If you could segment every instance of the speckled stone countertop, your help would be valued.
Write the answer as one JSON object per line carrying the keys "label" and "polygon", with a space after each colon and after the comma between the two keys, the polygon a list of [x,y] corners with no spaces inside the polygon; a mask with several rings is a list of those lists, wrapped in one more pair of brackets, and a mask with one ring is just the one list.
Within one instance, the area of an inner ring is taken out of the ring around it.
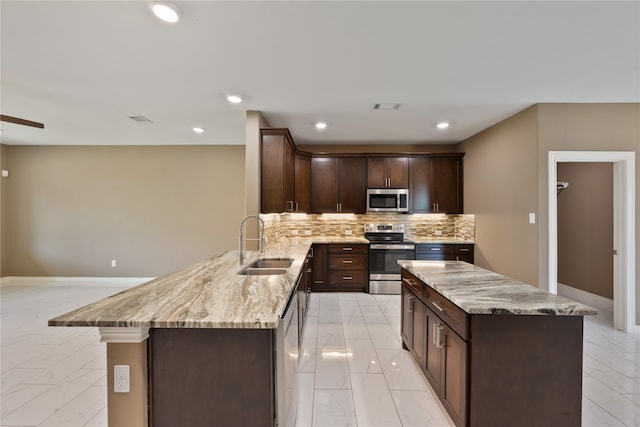
{"label": "speckled stone countertop", "polygon": [[549,293],[530,285],[520,282],[468,263],[455,261],[397,261],[401,266],[413,274],[427,285],[437,291],[463,310],[470,314],[505,314],[528,315],[572,315],[577,316],[597,314],[597,310],[577,302]]}
{"label": "speckled stone countertop", "polygon": [[49,320],[49,326],[129,327],[170,328],[263,328],[272,329],[277,327],[301,270],[303,262],[310,244],[277,244],[261,253],[247,251],[246,264],[259,257],[270,258],[288,257],[296,259],[284,275],[239,276],[238,251],[228,251],[177,271]]}

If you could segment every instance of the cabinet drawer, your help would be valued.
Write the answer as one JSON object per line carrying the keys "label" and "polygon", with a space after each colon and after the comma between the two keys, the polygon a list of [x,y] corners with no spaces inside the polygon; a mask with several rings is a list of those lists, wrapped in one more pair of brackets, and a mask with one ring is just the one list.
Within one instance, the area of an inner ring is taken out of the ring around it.
{"label": "cabinet drawer", "polygon": [[338,254],[332,253],[329,258],[329,268],[332,270],[337,269],[360,270],[366,270],[366,254],[361,254],[357,253],[351,254]]}
{"label": "cabinet drawer", "polygon": [[468,314],[454,304],[432,288],[425,286],[423,292],[423,300],[433,312],[437,314],[450,327],[464,339],[468,341]]}
{"label": "cabinet drawer", "polygon": [[439,244],[416,244],[416,259],[421,260],[453,260],[455,256],[454,254],[455,252],[453,245]]}
{"label": "cabinet drawer", "polygon": [[329,285],[350,285],[359,286],[366,285],[366,283],[368,272],[361,270],[333,270],[329,272]]}
{"label": "cabinet drawer", "polygon": [[329,244],[329,253],[368,253],[368,244]]}
{"label": "cabinet drawer", "polygon": [[424,286],[422,282],[416,278],[410,273],[403,269],[401,277],[403,285],[419,298],[421,301],[423,298],[423,290]]}

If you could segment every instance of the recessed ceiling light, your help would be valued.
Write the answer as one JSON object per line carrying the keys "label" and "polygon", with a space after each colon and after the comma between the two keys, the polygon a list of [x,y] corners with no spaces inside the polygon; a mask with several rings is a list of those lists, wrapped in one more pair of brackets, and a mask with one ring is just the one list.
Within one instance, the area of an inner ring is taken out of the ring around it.
{"label": "recessed ceiling light", "polygon": [[437,124],[437,128],[440,129],[445,129],[449,127],[449,122],[440,122]]}
{"label": "recessed ceiling light", "polygon": [[326,129],[327,125],[327,123],[323,122],[317,122],[315,125],[316,128],[319,129]]}
{"label": "recessed ceiling light", "polygon": [[152,10],[155,15],[160,19],[166,22],[173,23],[177,22],[180,18],[181,15],[180,10],[176,5],[170,2],[152,2]]}
{"label": "recessed ceiling light", "polygon": [[238,103],[242,102],[242,98],[240,96],[236,95],[228,95],[227,98],[228,101],[232,103]]}
{"label": "recessed ceiling light", "polygon": [[199,127],[195,127],[194,126],[193,131],[196,133],[200,134],[204,132],[206,130],[203,128]]}

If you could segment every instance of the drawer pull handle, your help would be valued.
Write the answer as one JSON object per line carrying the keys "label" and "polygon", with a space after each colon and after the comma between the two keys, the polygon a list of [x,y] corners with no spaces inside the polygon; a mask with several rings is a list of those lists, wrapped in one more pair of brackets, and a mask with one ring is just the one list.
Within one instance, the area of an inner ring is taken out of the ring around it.
{"label": "drawer pull handle", "polygon": [[431,251],[441,251],[441,248],[430,248]]}
{"label": "drawer pull handle", "polygon": [[444,326],[441,324],[434,324],[434,344],[435,344],[437,348],[443,348],[444,344],[442,340],[442,331],[444,330]]}
{"label": "drawer pull handle", "polygon": [[353,248],[351,247],[343,247],[342,250],[345,251],[353,251]]}
{"label": "drawer pull handle", "polygon": [[342,263],[345,264],[351,264],[354,262],[351,260],[343,260]]}
{"label": "drawer pull handle", "polygon": [[351,276],[342,276],[342,279],[345,280],[353,280],[353,277]]}
{"label": "drawer pull handle", "polygon": [[408,298],[408,312],[413,312],[414,310],[413,301],[414,297],[410,295]]}
{"label": "drawer pull handle", "polygon": [[441,306],[438,302],[433,302],[433,304],[440,312],[444,312],[447,310]]}
{"label": "drawer pull handle", "polygon": [[458,250],[461,252],[468,252],[471,250],[467,248],[462,248]]}
{"label": "drawer pull handle", "polygon": [[404,277],[401,277],[402,281],[406,283],[409,287],[413,288],[417,288],[418,287],[416,283],[412,280]]}

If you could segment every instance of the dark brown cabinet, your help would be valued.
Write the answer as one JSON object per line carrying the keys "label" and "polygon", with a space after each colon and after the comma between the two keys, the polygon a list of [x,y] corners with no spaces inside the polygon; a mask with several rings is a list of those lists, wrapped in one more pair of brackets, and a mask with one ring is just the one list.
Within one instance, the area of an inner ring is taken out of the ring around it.
{"label": "dark brown cabinet", "polygon": [[417,243],[415,251],[415,260],[440,260],[465,261],[474,264],[474,244],[461,244],[427,243]]}
{"label": "dark brown cabinet", "polygon": [[367,188],[396,188],[394,189],[408,188],[409,176],[409,159],[405,157],[369,157],[367,160]]}
{"label": "dark brown cabinet", "polygon": [[424,304],[411,292],[402,287],[401,291],[402,297],[402,309],[401,314],[403,346],[413,354],[420,367],[424,370],[425,354],[426,347],[425,344],[425,329],[426,325],[425,322],[426,318],[424,313],[425,309]]}
{"label": "dark brown cabinet", "polygon": [[313,250],[310,249],[303,263],[302,270],[297,284],[298,306],[298,342],[301,343],[309,302],[309,296],[311,291],[313,270],[312,266],[313,260]]}
{"label": "dark brown cabinet", "polygon": [[409,172],[410,210],[414,213],[463,213],[463,179],[462,158],[464,154],[451,154],[449,155],[416,155],[410,159]]}
{"label": "dark brown cabinet", "polygon": [[316,213],[365,213],[366,207],[365,159],[361,157],[312,157],[311,162],[311,192],[313,196],[311,202],[311,212]]}
{"label": "dark brown cabinet", "polygon": [[261,213],[293,212],[295,208],[295,147],[292,137],[287,129],[261,129]]}
{"label": "dark brown cabinet", "polygon": [[311,155],[300,153],[295,153],[295,187],[294,210],[295,212],[304,213],[311,213]]}
{"label": "dark brown cabinet", "polygon": [[329,244],[312,244],[311,267],[312,271],[311,276],[311,291],[316,292],[324,290],[326,271],[327,267],[326,262]]}
{"label": "dark brown cabinet", "polygon": [[326,268],[321,282],[320,276],[315,273],[316,263],[321,264],[317,257],[319,252],[314,249],[314,279],[312,291],[317,292],[322,292],[326,291],[335,292],[368,292],[368,244],[329,244],[324,246],[324,264]]}

